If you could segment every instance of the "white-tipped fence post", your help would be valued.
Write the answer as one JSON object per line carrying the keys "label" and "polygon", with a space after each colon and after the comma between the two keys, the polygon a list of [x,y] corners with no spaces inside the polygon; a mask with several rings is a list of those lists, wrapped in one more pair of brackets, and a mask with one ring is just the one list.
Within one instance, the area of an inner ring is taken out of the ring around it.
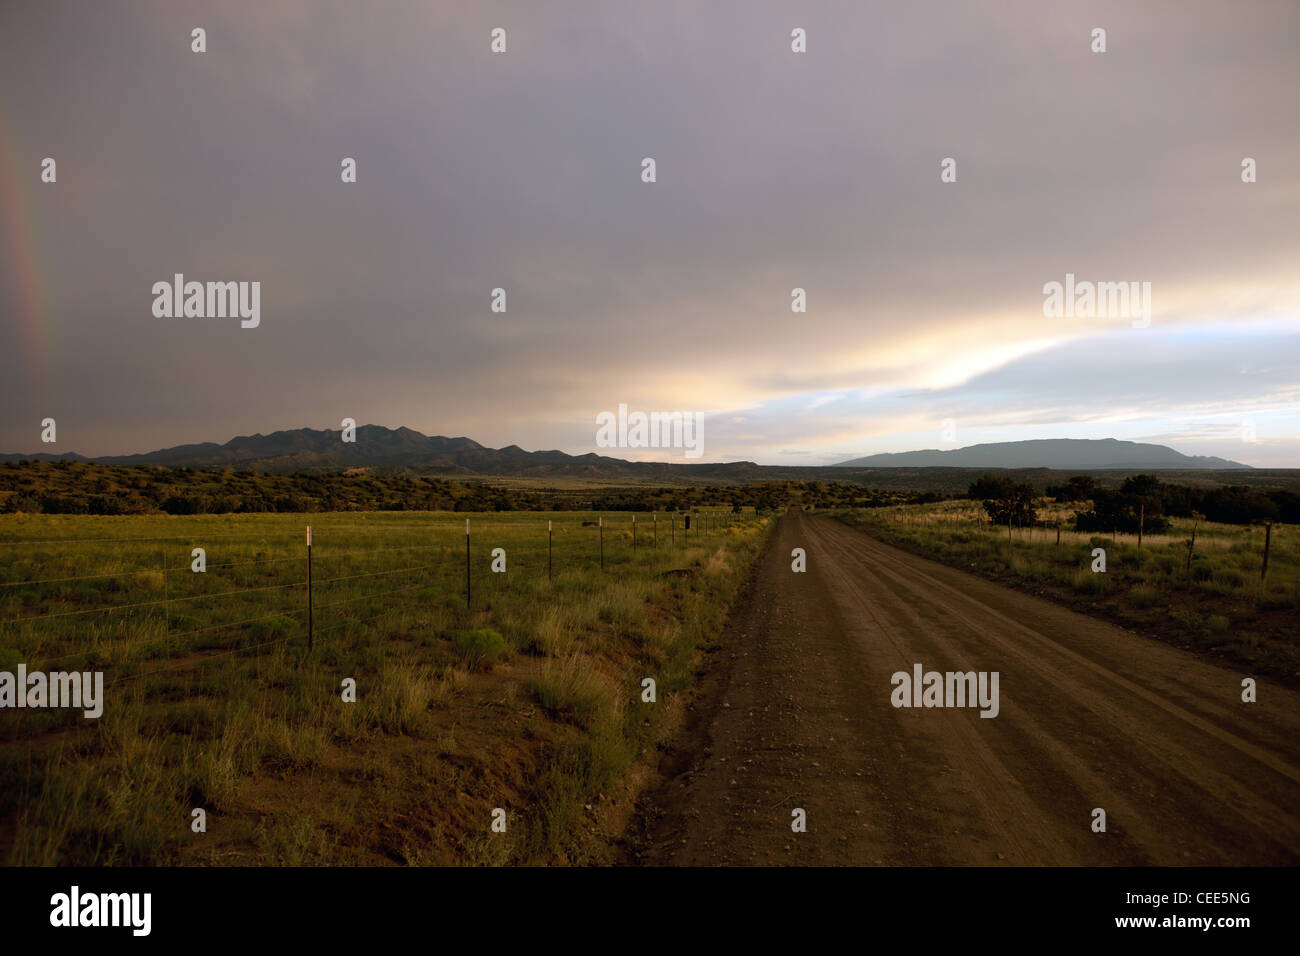
{"label": "white-tipped fence post", "polygon": [[312,593],[312,543],[311,526],[306,526],[307,577],[308,640],[309,653],[313,648],[314,642],[314,627]]}
{"label": "white-tipped fence post", "polygon": [[168,599],[167,570],[166,550],[164,549],[161,569],[162,573],[163,603],[163,611],[165,634],[169,634],[170,625]]}
{"label": "white-tipped fence post", "polygon": [[548,581],[553,581],[553,564],[552,560],[553,550],[553,535],[552,520],[548,518]]}
{"label": "white-tipped fence post", "polygon": [[467,610],[470,608],[472,591],[471,586],[470,543],[470,519],[466,517],[466,574]]}

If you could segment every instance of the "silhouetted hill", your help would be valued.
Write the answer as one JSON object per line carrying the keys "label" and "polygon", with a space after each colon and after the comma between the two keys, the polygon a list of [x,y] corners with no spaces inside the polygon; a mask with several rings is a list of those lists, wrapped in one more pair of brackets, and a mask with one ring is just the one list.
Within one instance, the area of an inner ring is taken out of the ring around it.
{"label": "silhouetted hill", "polygon": [[[754,463],[638,462],[594,454],[572,455],[556,450],[526,451],[515,444],[494,450],[465,437],[426,436],[412,429],[365,425],[357,428],[355,443],[343,443],[337,430],[298,429],[236,437],[225,443],[188,444],[141,454],[88,458],[75,453],[0,454],[0,462],[27,460],[94,462],[105,465],[217,468],[273,474],[324,474],[344,472],[405,473],[463,479],[518,478],[536,486],[575,481],[624,486],[645,484],[680,485],[707,484],[730,485],[769,481],[836,481],[882,488],[964,492],[980,468],[1005,468],[1019,480],[1042,485],[1085,470],[1115,482],[1136,471],[1177,472],[1182,481],[1292,487],[1300,471],[1258,470],[1216,458],[1194,458],[1160,446],[1108,440],[1018,442],[975,446],[950,452],[933,451],[873,456],[833,466],[758,465]],[[1054,453],[1057,467],[1007,463],[1050,460]],[[949,460],[948,455],[965,456],[966,462]],[[944,465],[927,464],[936,455]]]}
{"label": "silhouetted hill", "polygon": [[734,480],[757,472],[758,466],[748,462],[726,464],[649,462],[634,462],[594,454],[570,455],[557,450],[527,451],[516,445],[494,450],[465,437],[427,436],[412,429],[365,425],[357,427],[355,442],[342,442],[340,430],[305,428],[235,437],[222,445],[210,442],[182,445],[141,454],[88,458],[75,453],[0,454],[0,462],[23,460],[51,461],[60,459],[114,465],[213,468],[234,468],[277,473],[326,473],[356,468],[405,469],[448,475],[472,475],[649,479],[686,475],[703,479],[728,477]]}
{"label": "silhouetted hill", "polygon": [[926,467],[1082,469],[1086,470],[1147,469],[1158,470],[1181,469],[1209,470],[1218,469],[1249,469],[1247,465],[1216,457],[1185,455],[1163,445],[1109,439],[1052,439],[978,444],[954,450],[931,449],[900,453],[877,454],[840,463],[837,467]]}

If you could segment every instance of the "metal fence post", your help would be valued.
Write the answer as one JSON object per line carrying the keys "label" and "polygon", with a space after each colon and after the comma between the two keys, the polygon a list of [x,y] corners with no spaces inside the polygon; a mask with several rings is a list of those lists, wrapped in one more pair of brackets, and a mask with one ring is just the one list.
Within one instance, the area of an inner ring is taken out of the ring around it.
{"label": "metal fence post", "polygon": [[308,647],[310,653],[314,646],[314,622],[312,592],[312,545],[311,526],[306,526],[307,575],[307,599],[308,621]]}
{"label": "metal fence post", "polygon": [[163,605],[163,611],[165,630],[165,634],[169,634],[170,627],[169,616],[168,594],[167,581],[167,567],[166,550],[164,549],[162,565]]}

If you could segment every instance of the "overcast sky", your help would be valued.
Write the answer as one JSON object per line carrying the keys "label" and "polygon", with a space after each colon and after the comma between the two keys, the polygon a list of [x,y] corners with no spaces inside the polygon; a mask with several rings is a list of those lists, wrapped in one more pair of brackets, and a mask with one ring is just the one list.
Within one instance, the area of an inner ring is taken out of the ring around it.
{"label": "overcast sky", "polygon": [[[863,454],[1026,438],[1118,436],[1265,466],[1300,466],[1300,3],[1280,2],[661,2],[30,2],[0,4],[0,452],[42,452],[40,420],[56,418],[59,451],[126,453],[292,427],[337,427],[343,418],[532,449],[595,450],[596,414],[618,408],[704,412],[704,459],[820,465]],[[151,287],[180,271],[187,279],[261,282],[261,326],[244,330],[237,319],[155,318]],[[1043,286],[1070,273],[1079,280],[1151,282],[1151,320],[1045,317]],[[791,313],[791,288],[807,289],[807,314]],[[626,450],[621,457],[681,459],[683,453]],[[341,183],[342,158],[357,159],[358,182]],[[207,53],[191,52],[192,28],[206,28]],[[490,51],[492,28],[506,29],[507,53]],[[489,310],[494,287],[507,290],[507,313]],[[57,160],[57,183],[41,183],[43,158]],[[943,158],[956,159],[957,182],[939,181]],[[658,182],[642,183],[642,158],[655,158]],[[807,30],[807,53],[791,52],[793,28]],[[1258,182],[1242,183],[1242,158],[1256,160]],[[1093,28],[1105,28],[1107,53],[1091,52]]]}

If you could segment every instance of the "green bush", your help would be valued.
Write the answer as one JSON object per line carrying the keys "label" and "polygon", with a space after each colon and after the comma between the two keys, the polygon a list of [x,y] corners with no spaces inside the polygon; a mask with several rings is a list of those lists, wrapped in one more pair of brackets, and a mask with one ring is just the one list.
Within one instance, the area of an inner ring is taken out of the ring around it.
{"label": "green bush", "polygon": [[458,633],[453,638],[453,642],[460,654],[462,663],[472,670],[488,670],[506,655],[507,644],[503,636],[495,630],[484,628],[472,631]]}

